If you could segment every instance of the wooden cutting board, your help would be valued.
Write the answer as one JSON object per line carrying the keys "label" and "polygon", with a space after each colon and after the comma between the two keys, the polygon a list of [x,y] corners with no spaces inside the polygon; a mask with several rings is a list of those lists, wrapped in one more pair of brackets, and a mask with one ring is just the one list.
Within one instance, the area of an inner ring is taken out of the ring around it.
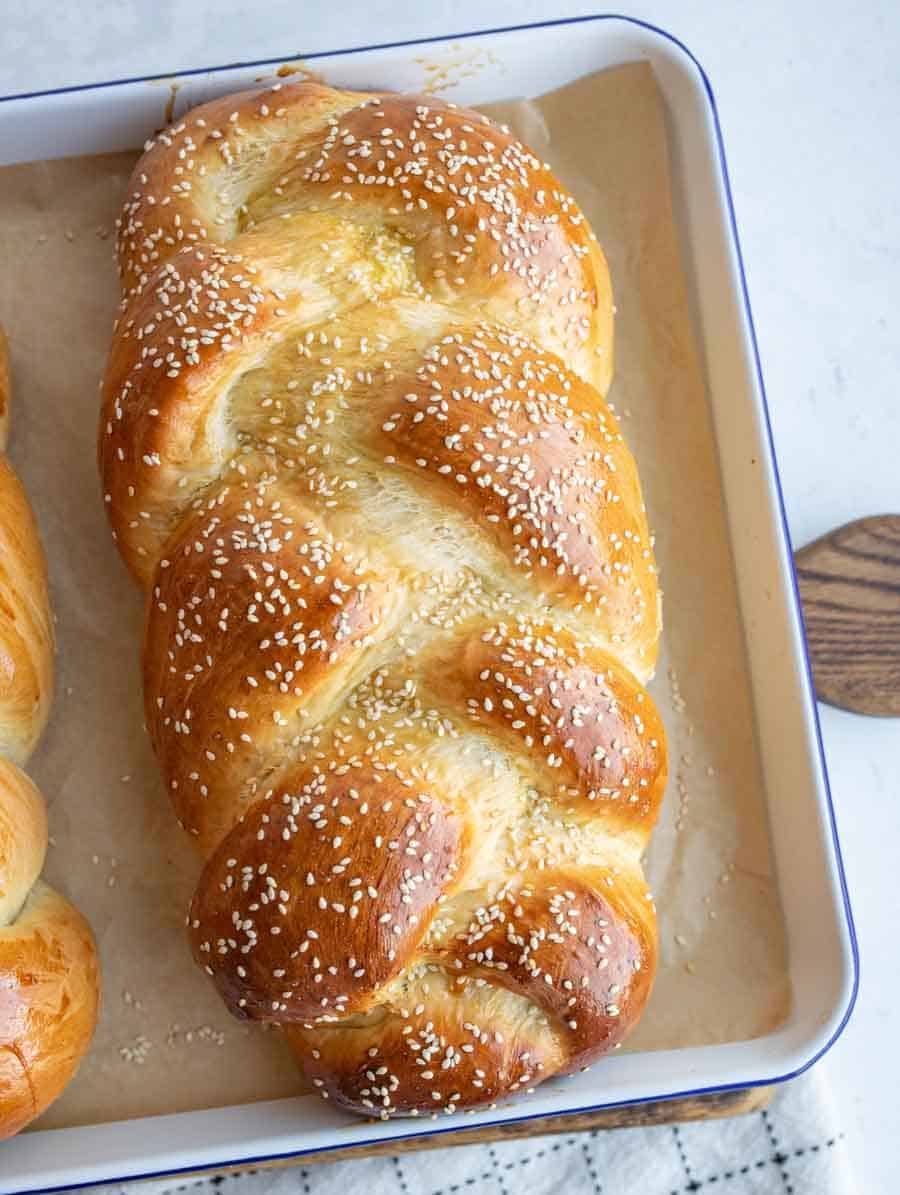
{"label": "wooden cutting board", "polygon": [[822,701],[863,714],[900,717],[900,515],[882,515],[860,519],[840,527],[797,552],[795,562],[817,695]]}
{"label": "wooden cutting board", "polygon": [[[478,1144],[485,1144],[544,1135],[553,1135],[585,1131],[648,1126],[723,1118],[762,1110],[769,1105],[774,1091],[773,1087],[759,1087],[697,1096],[629,1105],[593,1111],[530,1119],[508,1124],[466,1129],[463,1122],[458,1130],[430,1135],[417,1135],[403,1139],[330,1150],[295,1158],[253,1163],[253,1169],[267,1169],[355,1159]],[[233,1167],[216,1173],[239,1173],[248,1167]],[[190,1172],[198,1177],[210,1177],[210,1172]],[[178,1179],[182,1181],[191,1176],[179,1172]]]}

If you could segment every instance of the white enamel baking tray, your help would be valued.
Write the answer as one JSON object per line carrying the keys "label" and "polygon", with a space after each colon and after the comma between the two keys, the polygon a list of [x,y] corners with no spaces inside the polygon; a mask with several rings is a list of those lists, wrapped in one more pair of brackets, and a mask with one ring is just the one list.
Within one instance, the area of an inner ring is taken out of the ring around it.
{"label": "white enamel baking tray", "polygon": [[[599,69],[635,60],[650,60],[666,104],[676,210],[716,434],[752,683],[774,853],[788,942],[793,1011],[777,1031],[751,1041],[611,1057],[593,1071],[559,1084],[550,1084],[506,1107],[458,1120],[354,1122],[309,1097],[27,1134],[0,1145],[0,1192],[45,1191],[107,1181],[294,1156],[413,1135],[778,1081],[797,1075],[824,1053],[843,1029],[854,1003],[858,978],[856,947],[834,822],[763,386],[714,97],[702,68],[686,47],[656,27],[615,15],[428,39],[429,68],[478,56],[480,70],[443,92],[455,101],[473,104],[542,93]],[[0,99],[0,164],[134,148],[162,123],[168,80],[141,79]],[[423,86],[423,41],[336,51],[304,59],[338,85],[415,91]],[[272,76],[280,62],[250,63],[177,75],[177,111]]]}

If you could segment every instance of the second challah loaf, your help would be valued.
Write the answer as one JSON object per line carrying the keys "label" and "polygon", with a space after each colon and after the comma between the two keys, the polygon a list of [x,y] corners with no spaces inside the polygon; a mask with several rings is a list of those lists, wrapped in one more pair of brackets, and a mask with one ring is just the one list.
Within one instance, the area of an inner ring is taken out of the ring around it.
{"label": "second challah loaf", "polygon": [[612,299],[606,262],[574,198],[529,150],[485,117],[430,98],[345,92],[305,83],[232,96],[194,110],[148,145],[132,179],[117,242],[124,296],[107,368],[99,446],[107,507],[120,550],[148,594],[144,663],[147,723],[178,818],[207,860],[188,916],[194,952],[236,1015],[283,1024],[307,1075],[323,1096],[368,1115],[448,1111],[495,1099],[587,1064],[620,1042],[646,1003],[656,960],[655,914],[640,863],[666,781],[664,730],[642,683],[653,672],[660,622],[655,565],[635,465],[604,397],[612,371]]}
{"label": "second challah loaf", "polygon": [[98,965],[92,933],[81,915],[65,898],[40,879],[48,844],[46,811],[42,797],[21,768],[30,755],[47,720],[53,685],[53,641],[44,559],[34,518],[24,490],[5,456],[10,387],[4,335],[0,329],[0,1139],[16,1133],[38,1115],[56,1098],[71,1078],[92,1038],[99,1001]]}

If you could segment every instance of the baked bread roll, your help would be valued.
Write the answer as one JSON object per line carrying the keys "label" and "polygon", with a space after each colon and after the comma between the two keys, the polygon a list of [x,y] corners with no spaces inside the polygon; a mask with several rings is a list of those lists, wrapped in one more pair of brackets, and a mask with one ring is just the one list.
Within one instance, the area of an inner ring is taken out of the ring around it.
{"label": "baked bread roll", "polygon": [[48,843],[46,809],[38,791],[22,770],[47,720],[53,684],[53,637],[47,591],[46,568],[35,521],[23,489],[5,457],[10,391],[6,341],[0,328],[0,1139],[18,1132],[52,1102],[70,1080],[90,1042],[96,1022],[99,997],[98,963],[91,931],[75,907],[40,879]]}
{"label": "baked bread roll", "polygon": [[656,961],[655,913],[640,864],[665,786],[664,729],[643,684],[654,668],[661,620],[656,571],[635,464],[604,397],[612,372],[612,297],[606,261],[573,197],[530,151],[485,117],[428,97],[362,94],[303,83],[232,96],[195,109],[148,144],[132,178],[118,233],[123,298],[105,376],[99,455],[107,507],[120,552],[148,594],[143,660],[147,724],[177,816],[206,860],[187,920],[194,953],[236,1016],[282,1024],[307,1076],[322,1096],[365,1115],[444,1113],[496,1099],[587,1064],[619,1044],[646,1004]]}

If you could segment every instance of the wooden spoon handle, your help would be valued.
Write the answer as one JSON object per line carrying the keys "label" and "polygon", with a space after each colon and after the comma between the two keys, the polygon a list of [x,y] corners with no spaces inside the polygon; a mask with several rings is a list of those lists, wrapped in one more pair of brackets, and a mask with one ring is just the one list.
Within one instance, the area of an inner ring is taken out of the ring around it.
{"label": "wooden spoon handle", "polygon": [[864,518],[844,525],[796,552],[795,560],[811,662],[818,696],[825,702],[860,713],[881,716],[900,716],[900,515],[885,515]]}

